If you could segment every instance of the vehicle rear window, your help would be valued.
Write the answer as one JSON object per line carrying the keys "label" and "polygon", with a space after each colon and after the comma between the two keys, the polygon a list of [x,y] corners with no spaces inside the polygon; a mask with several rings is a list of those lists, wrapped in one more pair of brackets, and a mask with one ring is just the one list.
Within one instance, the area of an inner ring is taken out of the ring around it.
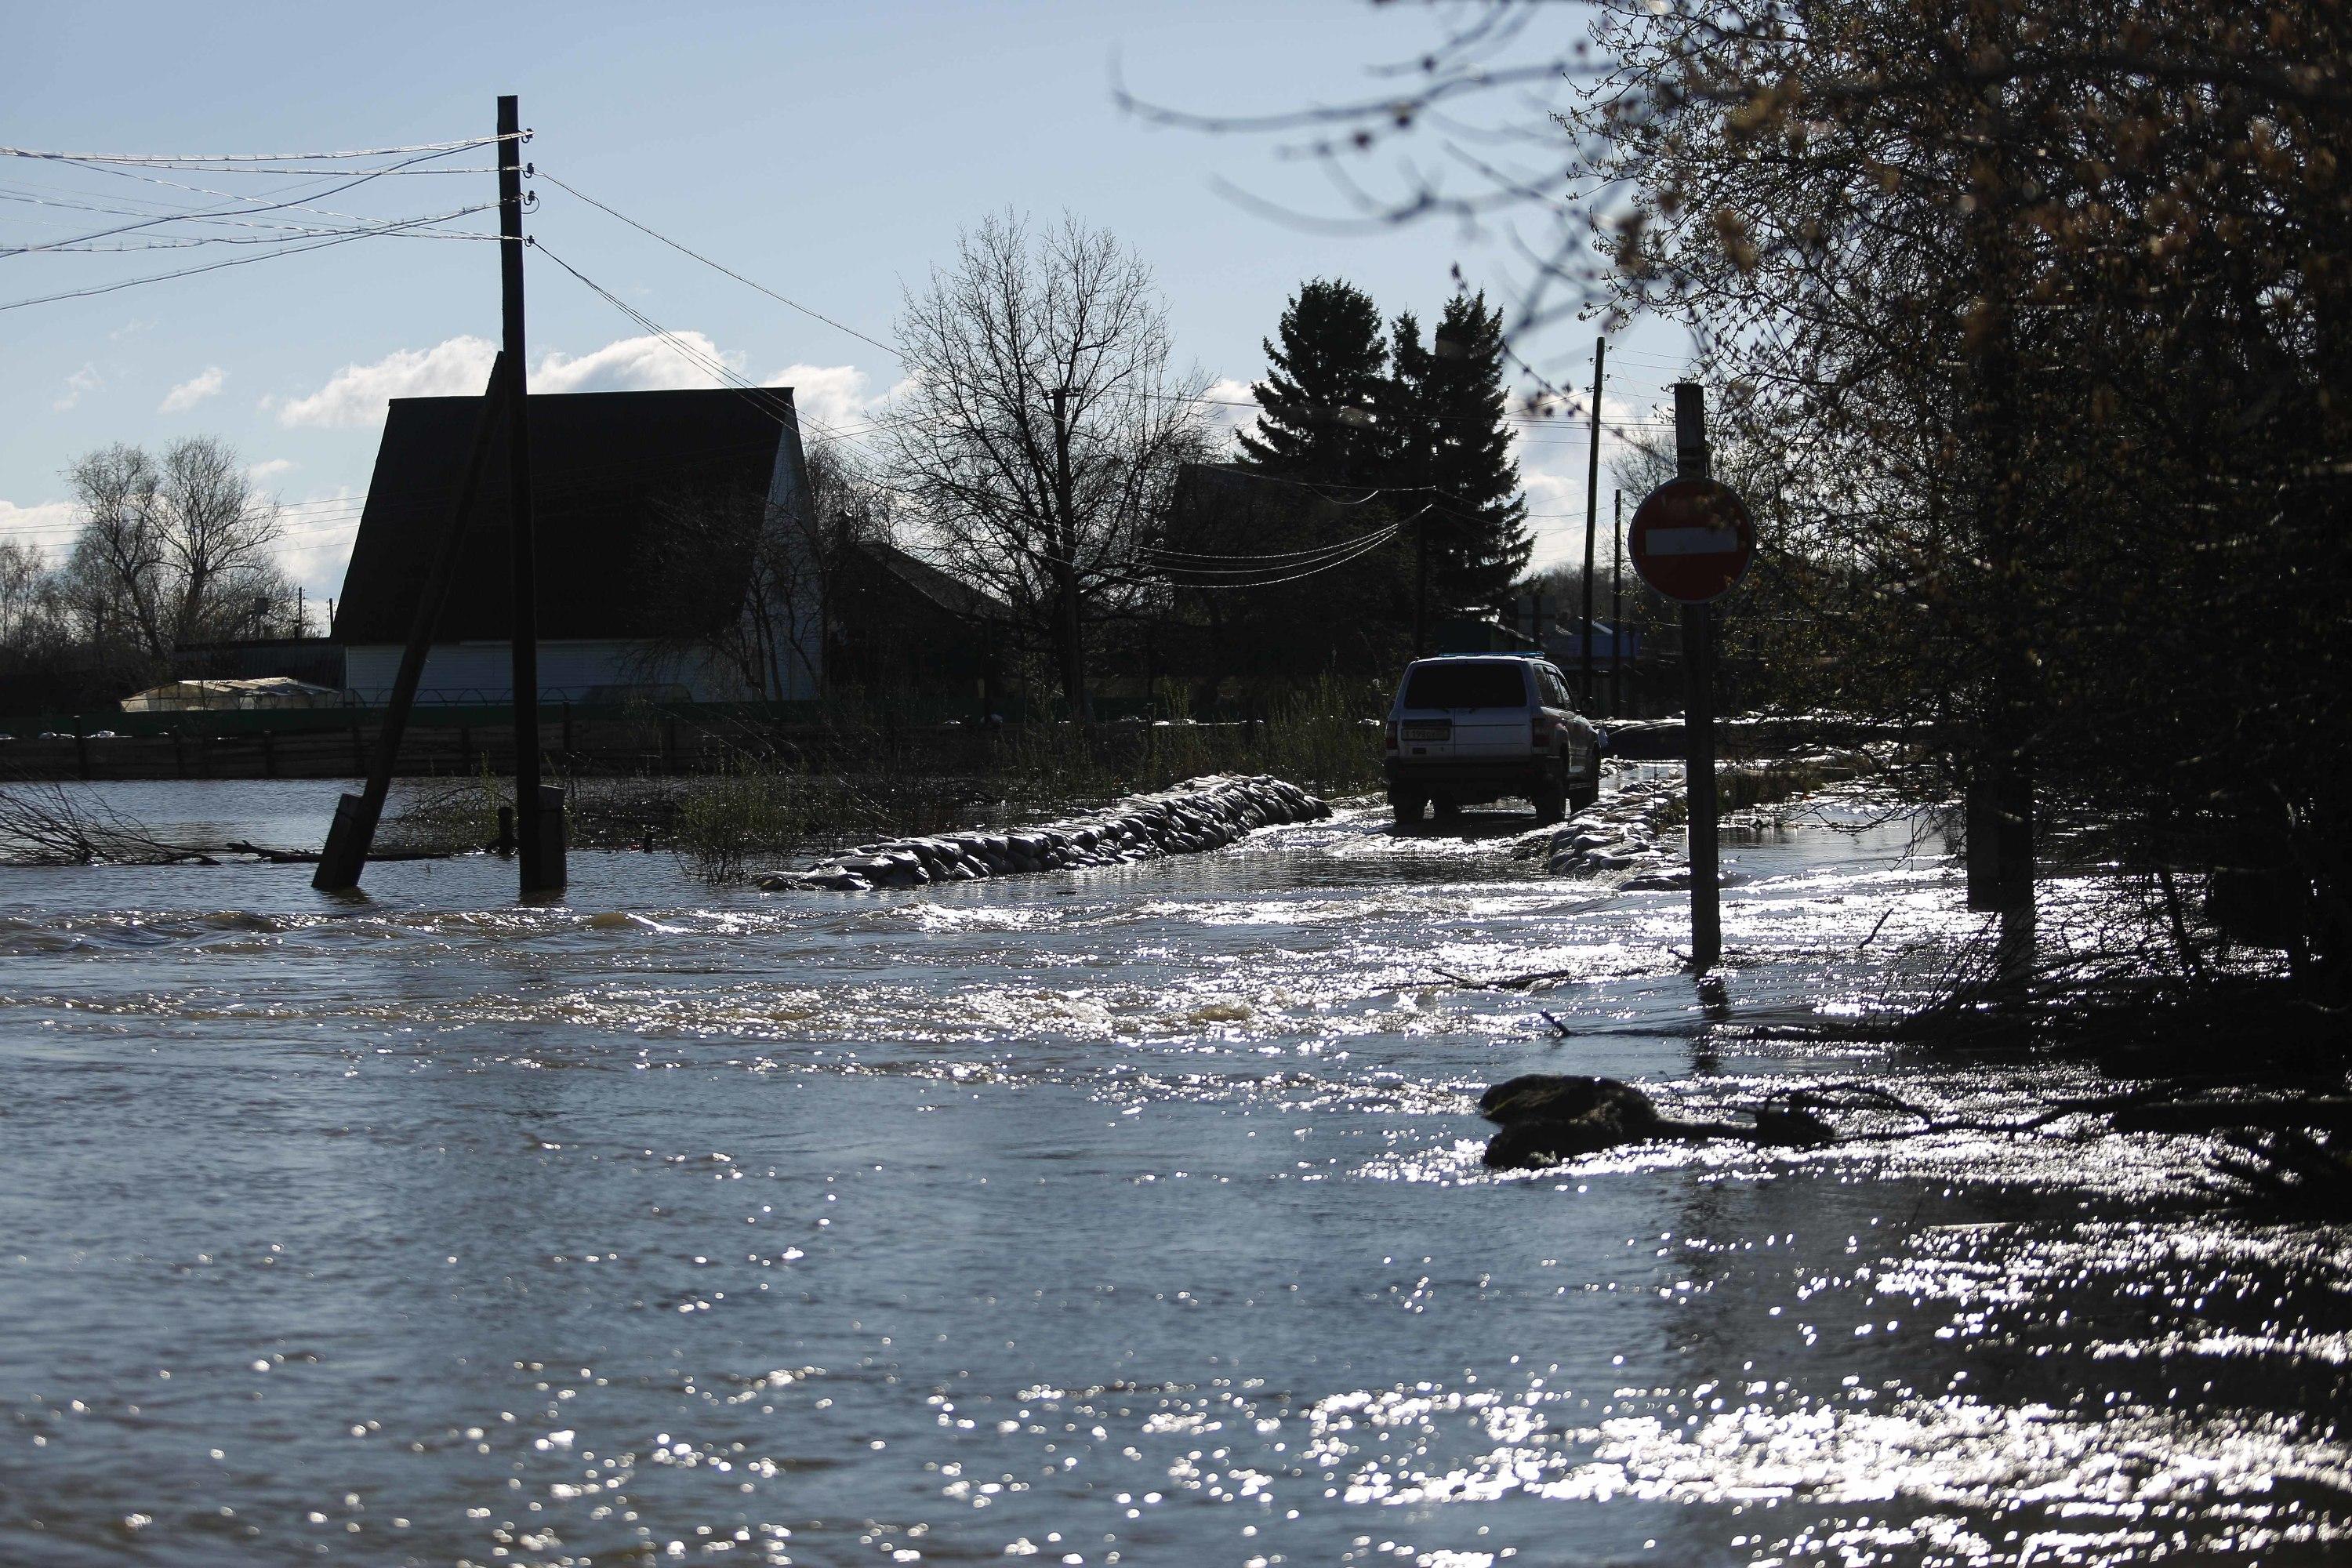
{"label": "vehicle rear window", "polygon": [[1524,707],[1528,700],[1522,667],[1515,663],[1489,662],[1465,662],[1427,665],[1412,670],[1407,680],[1403,706],[1412,709]]}

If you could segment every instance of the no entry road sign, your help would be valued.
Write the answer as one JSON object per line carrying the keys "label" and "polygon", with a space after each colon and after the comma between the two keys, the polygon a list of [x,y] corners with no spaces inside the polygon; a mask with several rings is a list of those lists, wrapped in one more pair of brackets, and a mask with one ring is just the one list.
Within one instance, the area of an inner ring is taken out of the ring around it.
{"label": "no entry road sign", "polygon": [[1687,604],[1704,604],[1722,595],[1739,581],[1753,557],[1755,534],[1751,514],[1734,491],[1711,479],[1678,479],[1657,489],[1639,506],[1627,537],[1627,551],[1641,578],[1663,595]]}

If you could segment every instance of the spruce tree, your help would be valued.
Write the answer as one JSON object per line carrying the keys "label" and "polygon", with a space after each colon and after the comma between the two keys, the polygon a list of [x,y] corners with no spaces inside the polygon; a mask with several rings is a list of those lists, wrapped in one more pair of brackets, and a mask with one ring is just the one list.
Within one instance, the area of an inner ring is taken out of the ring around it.
{"label": "spruce tree", "polygon": [[1241,433],[1242,466],[1294,478],[1357,485],[1376,482],[1382,461],[1376,408],[1383,394],[1387,357],[1378,310],[1369,297],[1343,280],[1318,279],[1303,284],[1283,312],[1278,328],[1279,342],[1265,342],[1270,372],[1251,389],[1260,407],[1256,431]]}
{"label": "spruce tree", "polygon": [[1419,524],[1428,530],[1430,595],[1435,606],[1493,609],[1505,605],[1531,553],[1517,465],[1509,448],[1501,312],[1486,309],[1483,293],[1449,300],[1426,350],[1419,345],[1417,322],[1408,314],[1397,320],[1393,355],[1398,369],[1383,404],[1391,483],[1416,488],[1432,508]]}

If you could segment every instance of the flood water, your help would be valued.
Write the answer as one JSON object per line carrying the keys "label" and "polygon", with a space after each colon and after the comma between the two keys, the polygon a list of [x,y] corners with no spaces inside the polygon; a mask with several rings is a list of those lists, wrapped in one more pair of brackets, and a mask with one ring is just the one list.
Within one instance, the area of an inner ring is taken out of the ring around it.
{"label": "flood water", "polygon": [[[321,899],[299,866],[0,872],[0,1563],[930,1563],[1219,1564],[2329,1563],[2352,1554],[2345,1231],[2275,1223],[2206,1191],[2202,1142],[1949,1134],[1796,1152],[1654,1146],[1531,1175],[1483,1170],[1477,1090],[1525,1070],[1607,1072],[1722,1111],[1786,1083],[1868,1077],[1921,1103],[1997,1115],[2072,1085],[2069,1069],[1956,1066],[1848,1047],[1759,1043],[1759,1027],[1867,1000],[1900,980],[1906,949],[1959,930],[1956,866],[1904,826],[1734,836],[1727,994],[1702,999],[1676,965],[1685,895],[1602,892],[1508,857],[1498,821],[1401,839],[1369,808],[1213,853],[1130,867],[865,895],[705,889],[660,855],[575,854],[567,903],[515,908],[510,866],[487,858],[373,868],[362,900]],[[150,824],[315,844],[332,784],[110,786]],[[1567,971],[1546,991],[1465,990],[1444,977]]]}

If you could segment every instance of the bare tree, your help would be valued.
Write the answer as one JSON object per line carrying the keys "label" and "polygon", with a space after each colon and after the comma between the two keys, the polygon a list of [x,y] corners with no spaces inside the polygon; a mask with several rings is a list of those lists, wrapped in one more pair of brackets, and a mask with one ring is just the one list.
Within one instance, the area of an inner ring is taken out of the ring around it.
{"label": "bare tree", "polygon": [[19,654],[49,638],[55,628],[54,598],[47,564],[40,550],[27,541],[0,539],[0,654]]}
{"label": "bare tree", "polygon": [[1154,589],[1137,557],[1154,531],[1179,468],[1206,450],[1199,375],[1175,376],[1165,308],[1148,267],[1106,231],[1087,228],[1068,216],[1048,232],[1034,235],[1023,218],[993,216],[961,237],[955,262],[907,299],[898,331],[911,391],[892,435],[897,476],[950,559],[1013,608],[1036,643],[1052,650],[1065,697],[1074,716],[1090,717],[1087,676],[1087,626],[1129,614]]}
{"label": "bare tree", "polygon": [[83,637],[158,674],[168,668],[174,647],[191,641],[223,638],[268,621],[289,589],[273,554],[281,531],[277,504],[255,491],[235,451],[216,437],[190,437],[167,447],[160,463],[141,447],[119,444],[87,454],[67,470],[83,520],[63,572],[62,589]]}
{"label": "bare tree", "polygon": [[175,643],[226,637],[248,625],[257,626],[271,618],[288,585],[273,554],[282,531],[276,501],[256,492],[235,449],[217,438],[199,437],[179,440],[167,448],[163,460],[162,523]]}
{"label": "bare tree", "polygon": [[152,458],[142,448],[119,444],[84,455],[66,471],[83,519],[64,569],[66,593],[84,638],[96,645],[134,649],[143,663],[167,660],[170,647],[162,598],[162,574],[165,554],[160,536],[160,479]]}

